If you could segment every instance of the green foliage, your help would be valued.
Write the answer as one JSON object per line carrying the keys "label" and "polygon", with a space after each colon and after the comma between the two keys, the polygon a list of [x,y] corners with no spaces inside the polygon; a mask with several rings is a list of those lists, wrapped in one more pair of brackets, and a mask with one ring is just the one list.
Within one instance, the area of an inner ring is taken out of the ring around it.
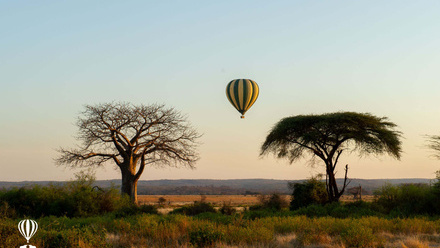
{"label": "green foliage", "polygon": [[19,247],[15,245],[21,243],[19,242],[23,242],[23,238],[20,234],[17,229],[17,226],[18,222],[13,221],[9,219],[4,219],[0,221],[0,248],[2,248]]}
{"label": "green foliage", "polygon": [[184,207],[174,209],[171,213],[172,214],[182,214],[192,216],[208,212],[215,213],[217,212],[213,206],[212,205],[212,204],[204,202],[196,202],[191,205],[187,206],[182,206]]}
{"label": "green foliage", "polygon": [[393,217],[405,217],[419,215],[439,215],[440,213],[438,206],[440,199],[440,195],[436,193],[437,189],[436,183],[432,186],[424,184],[406,184],[398,186],[394,186],[389,184],[386,184],[375,192],[376,198],[375,204],[386,214],[388,214]]}
{"label": "green foliage", "polygon": [[340,234],[341,239],[346,246],[349,247],[357,247],[362,248],[375,247],[375,243],[377,242],[377,239],[373,233],[372,229],[368,227],[352,223],[349,228],[344,229]]}
{"label": "green foliage", "polygon": [[91,177],[84,174],[79,174],[76,181],[69,182],[63,185],[57,185],[53,184],[45,187],[39,186],[16,188],[6,191],[0,191],[0,212],[1,216],[8,216],[21,217],[26,216],[35,218],[52,215],[55,216],[81,217],[101,214],[113,211],[129,204],[128,200],[121,197],[116,189],[109,189],[103,190],[92,186],[94,181]]}
{"label": "green foliage", "polygon": [[355,146],[354,149],[358,150],[362,153],[371,153],[380,154],[385,152],[397,158],[400,158],[401,149],[400,132],[392,130],[397,126],[394,123],[390,122],[384,117],[377,117],[367,113],[343,112],[338,112],[319,115],[301,115],[284,118],[275,125],[267,137],[261,149],[261,154],[274,153],[280,158],[286,157],[292,162],[301,158],[304,152],[309,152],[316,156],[315,151],[322,151],[320,147],[329,147],[329,149],[337,148],[344,143],[352,142]]}
{"label": "green foliage", "polygon": [[[8,218],[16,218],[17,214],[15,209],[10,207],[9,203],[6,201],[1,201],[0,204],[0,220]],[[0,191],[0,197],[2,193]]]}
{"label": "green foliage", "polygon": [[325,183],[320,181],[316,178],[312,177],[312,178],[302,183],[297,183],[291,184],[290,182],[289,186],[293,191],[292,196],[292,200],[290,204],[290,209],[295,210],[313,204],[323,204],[328,202],[328,195],[326,189]]}
{"label": "green foliage", "polygon": [[278,216],[280,212],[276,211],[275,211],[272,209],[262,209],[261,206],[257,206],[257,208],[252,208],[248,211],[243,212],[243,218],[252,220],[261,218],[274,216]]}
{"label": "green foliage", "polygon": [[[382,154],[386,153],[398,159],[400,158],[402,148],[400,139],[401,133],[393,129],[397,126],[385,118],[377,117],[367,113],[343,112],[338,112],[319,115],[301,115],[284,118],[277,123],[271,130],[261,148],[261,155],[273,154],[280,158],[286,158],[291,163],[300,159],[306,154],[311,155],[311,161],[315,163],[315,159],[320,159],[325,164],[328,177],[326,181],[327,185],[329,201],[333,202],[338,201],[343,192],[347,177],[346,173],[343,188],[339,190],[335,177],[335,170],[341,154],[345,151],[357,151],[361,154]],[[348,164],[345,171],[348,172]],[[300,206],[294,206],[295,209]]]}
{"label": "green foliage", "polygon": [[320,217],[327,216],[328,214],[328,209],[325,207],[321,205],[318,205],[314,204],[303,208],[297,209],[299,210],[294,211],[295,214],[300,215],[305,215],[309,217]]}
{"label": "green foliage", "polygon": [[139,206],[131,203],[127,205],[122,207],[114,212],[115,219],[116,218],[123,218],[134,215],[145,214],[159,214],[159,213],[156,206],[152,205],[141,205]]}
{"label": "green foliage", "polygon": [[[203,212],[193,217],[196,219],[201,220],[205,220],[220,224],[224,224],[225,225],[230,224],[236,220],[235,215],[227,215],[219,213],[207,212]],[[242,215],[237,215],[240,216]]]}
{"label": "green foliage", "polygon": [[220,213],[227,215],[231,215],[235,213],[236,213],[236,208],[232,207],[230,203],[223,202],[223,204],[221,208],[219,209]]}
{"label": "green foliage", "polygon": [[213,223],[207,222],[206,223],[202,223],[198,224],[198,223],[190,230],[188,234],[189,238],[189,242],[197,247],[209,247],[214,245],[215,243],[220,241],[224,239],[225,235],[226,234]]}
{"label": "green foliage", "polygon": [[292,211],[292,215],[305,215],[309,217],[322,217],[329,216],[337,218],[358,218],[370,216],[384,216],[384,214],[376,210],[374,204],[360,201],[356,202],[350,203],[342,203],[336,202],[324,205],[319,205],[315,204]]}
{"label": "green foliage", "polygon": [[250,206],[250,210],[261,210],[266,209],[274,211],[279,211],[283,209],[288,207],[289,204],[287,200],[277,193],[274,193],[270,195],[260,195],[258,196],[259,204],[254,206]]}

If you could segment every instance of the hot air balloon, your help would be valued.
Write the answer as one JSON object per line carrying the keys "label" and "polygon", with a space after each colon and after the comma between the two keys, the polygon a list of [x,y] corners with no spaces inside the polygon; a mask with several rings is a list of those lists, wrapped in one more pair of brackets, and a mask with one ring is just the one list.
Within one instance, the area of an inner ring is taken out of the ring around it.
{"label": "hot air balloon", "polygon": [[27,219],[20,221],[18,225],[18,228],[23,237],[27,240],[27,243],[29,243],[29,239],[35,234],[38,228],[38,225],[36,221],[28,219]]}
{"label": "hot air balloon", "polygon": [[235,79],[228,84],[226,88],[226,94],[228,99],[233,106],[242,114],[241,118],[244,118],[245,113],[255,102],[258,97],[259,93],[259,88],[256,82],[249,79]]}

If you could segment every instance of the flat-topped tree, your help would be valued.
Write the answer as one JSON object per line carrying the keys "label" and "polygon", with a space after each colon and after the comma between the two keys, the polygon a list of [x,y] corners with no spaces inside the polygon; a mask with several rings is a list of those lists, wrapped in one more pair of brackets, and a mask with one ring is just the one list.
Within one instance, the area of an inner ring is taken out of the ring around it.
{"label": "flat-topped tree", "polygon": [[345,168],[345,175],[344,182],[341,189],[337,185],[335,174],[336,167],[342,153],[348,150],[357,151],[361,154],[381,154],[386,153],[400,160],[401,150],[401,133],[393,129],[397,126],[393,123],[388,121],[386,117],[377,117],[369,114],[350,112],[338,112],[319,115],[300,115],[281,119],[271,130],[261,148],[261,155],[265,155],[271,153],[275,154],[278,158],[287,158],[291,164],[301,158],[307,153],[311,155],[313,159],[318,158],[324,161],[326,172],[326,187],[330,202],[338,201],[348,184],[347,180],[348,164]]}
{"label": "flat-topped tree", "polygon": [[121,194],[128,194],[133,202],[137,202],[137,183],[146,165],[169,166],[186,166],[194,169],[194,163],[199,159],[196,150],[196,141],[200,136],[181,113],[172,108],[167,108],[163,105],[134,105],[127,103],[107,103],[96,105],[86,105],[78,120],[77,125],[79,129],[77,139],[82,143],[75,149],[59,149],[60,155],[55,161],[60,165],[69,165],[73,167],[101,166],[111,161],[120,169],[122,176]]}

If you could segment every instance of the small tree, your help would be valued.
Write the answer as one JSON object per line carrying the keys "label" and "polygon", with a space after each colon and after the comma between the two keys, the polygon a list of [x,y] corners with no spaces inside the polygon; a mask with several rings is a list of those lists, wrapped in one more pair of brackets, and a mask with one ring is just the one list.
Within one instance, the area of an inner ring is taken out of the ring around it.
{"label": "small tree", "polygon": [[162,207],[163,207],[167,200],[165,200],[167,199],[163,197],[159,197],[158,200],[158,205]]}
{"label": "small tree", "polygon": [[118,166],[122,175],[122,182],[121,193],[129,195],[133,202],[137,203],[137,183],[146,165],[176,166],[181,165],[193,168],[198,156],[195,150],[196,146],[196,139],[201,136],[189,124],[185,117],[172,108],[167,108],[163,105],[140,105],[136,106],[128,103],[107,103],[93,106],[85,105],[85,111],[81,113],[77,123],[79,130],[77,139],[82,142],[77,149],[59,149],[60,155],[56,160],[57,164],[76,166],[101,166],[110,160]]}
{"label": "small tree", "polygon": [[340,157],[343,152],[347,150],[358,150],[361,154],[366,153],[380,154],[386,153],[398,159],[400,158],[401,150],[400,132],[393,130],[396,125],[385,118],[376,117],[370,114],[366,114],[350,112],[339,112],[319,115],[302,115],[284,118],[277,123],[271,130],[261,148],[261,156],[270,153],[274,154],[279,158],[287,158],[291,163],[303,157],[307,152],[312,155],[312,162],[316,158],[320,159],[324,162],[326,170],[326,188],[330,202],[338,201],[348,183],[347,179],[348,165],[346,165],[344,182],[341,190],[336,183],[335,170]]}

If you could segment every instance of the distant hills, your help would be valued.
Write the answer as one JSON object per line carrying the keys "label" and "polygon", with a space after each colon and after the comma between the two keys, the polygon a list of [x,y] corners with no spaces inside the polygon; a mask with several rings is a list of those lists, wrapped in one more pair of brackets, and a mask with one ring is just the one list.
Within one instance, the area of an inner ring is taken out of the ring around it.
{"label": "distant hills", "polygon": [[[285,180],[263,179],[231,179],[227,180],[205,179],[182,179],[178,180],[143,180],[138,182],[138,195],[192,195],[199,194],[214,195],[223,194],[227,195],[246,194],[269,194],[275,192],[285,194],[292,193],[288,186],[289,182],[295,183],[305,181],[303,180]],[[352,179],[348,188],[355,187],[361,185],[364,192],[368,194],[372,194],[374,190],[379,188],[387,182],[394,185],[403,184],[429,184],[433,179],[409,178],[406,179]],[[24,181],[22,182],[0,182],[0,189],[7,189],[15,187],[28,187],[34,185],[65,184],[61,181]],[[122,180],[97,180],[94,185],[104,188],[115,187],[119,189]],[[338,179],[338,185],[342,185],[344,179]]]}

